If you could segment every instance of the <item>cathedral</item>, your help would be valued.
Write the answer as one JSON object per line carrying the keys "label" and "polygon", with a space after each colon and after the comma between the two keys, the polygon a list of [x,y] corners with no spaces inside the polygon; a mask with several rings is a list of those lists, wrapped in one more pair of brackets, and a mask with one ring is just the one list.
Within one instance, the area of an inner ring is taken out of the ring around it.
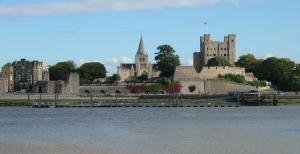
{"label": "cathedral", "polygon": [[119,67],[118,65],[118,73],[120,76],[122,81],[131,80],[136,78],[144,74],[148,75],[148,78],[154,78],[159,76],[160,72],[155,68],[153,64],[149,63],[148,55],[145,50],[144,48],[144,44],[143,39],[141,36],[139,46],[137,52],[135,56],[135,63],[121,63]]}

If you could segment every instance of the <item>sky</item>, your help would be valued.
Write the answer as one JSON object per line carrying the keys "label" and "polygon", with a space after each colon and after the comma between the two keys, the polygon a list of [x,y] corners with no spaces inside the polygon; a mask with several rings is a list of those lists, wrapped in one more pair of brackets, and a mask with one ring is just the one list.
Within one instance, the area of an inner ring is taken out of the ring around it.
{"label": "sky", "polygon": [[241,55],[249,53],[253,54],[258,58],[265,58],[273,56],[289,58],[300,64],[300,49],[298,45],[300,40],[300,22],[299,18],[300,10],[300,1],[296,0],[173,0],[0,0],[0,65],[23,58],[42,61],[51,66],[60,61],[72,60],[79,66],[83,63],[91,61],[97,61],[105,64],[109,74],[116,73],[117,64],[133,62],[141,35],[143,35],[145,48],[153,64],[157,45],[168,44],[172,46],[180,57],[182,65],[192,65],[192,58],[193,52],[199,51],[199,45],[200,37],[207,31],[204,22],[208,22],[208,29],[212,39],[218,41],[223,41],[224,36],[232,33],[237,34],[237,58]]}

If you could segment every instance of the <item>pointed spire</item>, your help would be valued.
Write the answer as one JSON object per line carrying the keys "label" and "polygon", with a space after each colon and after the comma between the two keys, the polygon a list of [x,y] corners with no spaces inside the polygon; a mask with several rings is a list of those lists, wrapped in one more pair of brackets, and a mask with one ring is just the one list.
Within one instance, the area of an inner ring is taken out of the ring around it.
{"label": "pointed spire", "polygon": [[143,40],[143,36],[141,35],[140,41],[138,49],[137,54],[145,54],[144,44]]}

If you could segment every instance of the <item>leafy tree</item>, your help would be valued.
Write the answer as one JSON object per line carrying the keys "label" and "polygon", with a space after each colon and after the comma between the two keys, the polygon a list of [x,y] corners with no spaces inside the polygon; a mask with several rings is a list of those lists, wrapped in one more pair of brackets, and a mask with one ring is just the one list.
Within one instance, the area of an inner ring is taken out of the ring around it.
{"label": "leafy tree", "polygon": [[64,62],[60,62],[54,65],[55,66],[50,66],[49,69],[50,80],[64,80],[66,81],[68,77],[71,72],[76,72],[76,68],[74,62],[72,61],[66,61]]}
{"label": "leafy tree", "polygon": [[290,74],[288,75],[287,75],[281,78],[281,79],[278,84],[278,88],[282,90],[292,91],[299,92],[300,90],[300,77],[295,75],[296,74]]}
{"label": "leafy tree", "polygon": [[110,78],[111,83],[112,82],[116,82],[121,80],[121,78],[119,74],[113,74]]}
{"label": "leafy tree", "polygon": [[142,81],[147,81],[148,79],[148,73],[144,72],[138,79]]}
{"label": "leafy tree", "polygon": [[171,86],[172,82],[173,81],[168,78],[164,77],[163,76],[160,80],[161,85],[165,87],[165,88],[169,88]]}
{"label": "leafy tree", "polygon": [[175,69],[176,67],[180,65],[180,63],[179,56],[175,54],[176,51],[169,45],[162,45],[157,47],[158,52],[157,52],[155,57],[156,63],[156,65],[161,72],[160,76],[163,77],[171,77],[174,75]]}
{"label": "leafy tree", "polygon": [[82,65],[79,69],[79,71],[80,79],[85,82],[90,83],[94,80],[98,78],[105,78],[106,76],[106,69],[104,65],[98,62],[90,62]]}
{"label": "leafy tree", "polygon": [[211,58],[208,62],[208,64],[206,65],[211,66],[231,66],[231,65],[228,60],[223,57],[218,56],[218,57]]}
{"label": "leafy tree", "polygon": [[246,72],[255,72],[257,67],[261,62],[262,61],[258,61],[260,60],[256,59],[254,55],[250,54],[245,54],[247,55],[240,56],[239,60],[237,61],[237,65],[241,67],[244,67],[246,70]]}
{"label": "leafy tree", "polygon": [[[256,76],[261,80],[265,80],[270,81],[275,85],[279,84],[279,81],[285,79],[286,77],[287,79],[289,75],[293,74],[295,63],[289,59],[284,58],[280,58],[272,57],[263,61],[257,68],[255,75]],[[283,83],[281,82],[280,82],[281,84]]]}

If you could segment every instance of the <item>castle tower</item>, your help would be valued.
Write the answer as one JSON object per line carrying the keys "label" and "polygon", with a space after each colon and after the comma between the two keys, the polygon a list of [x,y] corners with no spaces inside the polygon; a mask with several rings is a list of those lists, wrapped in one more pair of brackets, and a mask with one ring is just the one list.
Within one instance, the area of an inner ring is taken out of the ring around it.
{"label": "castle tower", "polygon": [[148,72],[148,56],[146,52],[145,51],[143,39],[143,37],[141,36],[139,45],[138,50],[135,57],[136,71],[136,76],[139,76],[143,74],[143,72]]}

